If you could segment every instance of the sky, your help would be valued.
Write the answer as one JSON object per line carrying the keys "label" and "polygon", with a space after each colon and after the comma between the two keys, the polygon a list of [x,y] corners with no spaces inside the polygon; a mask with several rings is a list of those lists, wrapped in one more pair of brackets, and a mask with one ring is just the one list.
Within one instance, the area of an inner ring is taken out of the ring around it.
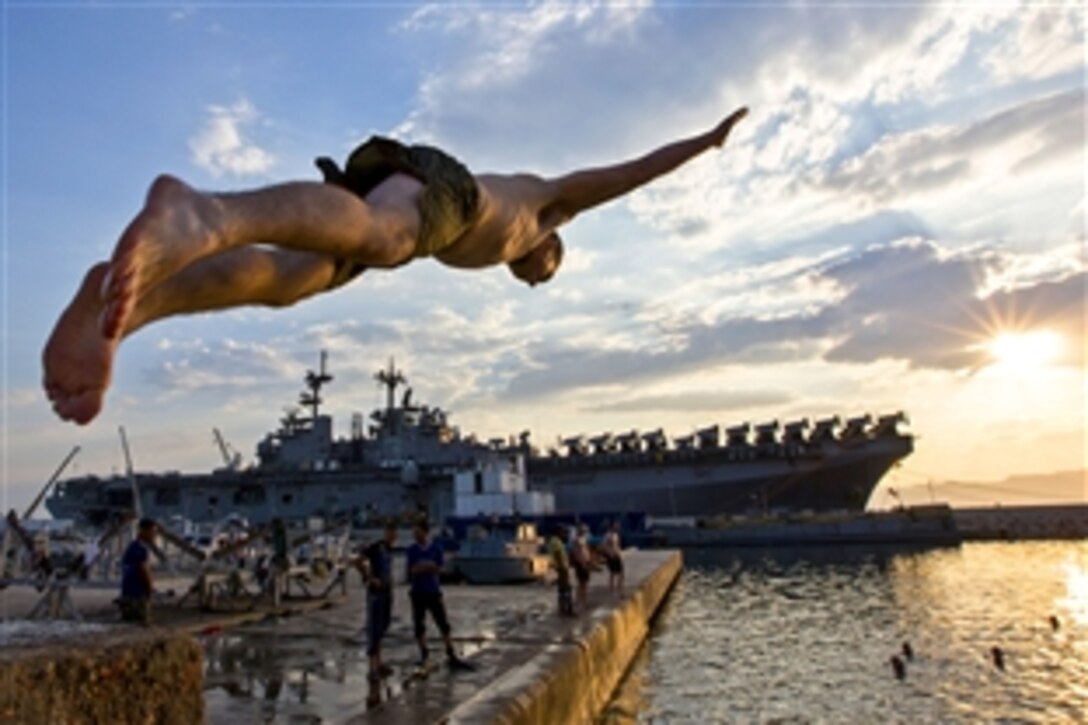
{"label": "sky", "polygon": [[[64,475],[122,471],[121,427],[138,470],[207,470],[221,463],[213,428],[251,462],[257,442],[298,398],[303,376],[326,350],[333,377],[325,398],[338,435],[382,401],[372,374],[395,358],[420,401],[446,408],[462,431],[487,438],[530,430],[537,445],[553,445],[557,436],[663,428],[674,437],[708,425],[906,412],[917,451],[886,477],[869,506],[891,505],[890,487],[912,503],[933,495],[933,483],[962,482],[940,490],[961,503],[1086,501],[1085,12],[1079,2],[837,3],[646,2],[420,3],[92,3],[7,1],[3,6],[2,508],[25,506],[75,445],[81,449]],[[563,231],[567,256],[554,281],[530,290],[501,268],[465,273],[425,259],[393,271],[369,271],[346,287],[285,310],[253,307],[157,322],[123,342],[103,415],[84,428],[56,420],[40,388],[42,346],[90,265],[107,258],[156,174],[172,172],[200,189],[230,191],[319,176],[311,161],[322,154],[342,158],[372,133],[440,146],[478,172],[555,174],[629,159],[710,128],[741,104],[752,110],[726,144],[637,192],[578,217]]]}

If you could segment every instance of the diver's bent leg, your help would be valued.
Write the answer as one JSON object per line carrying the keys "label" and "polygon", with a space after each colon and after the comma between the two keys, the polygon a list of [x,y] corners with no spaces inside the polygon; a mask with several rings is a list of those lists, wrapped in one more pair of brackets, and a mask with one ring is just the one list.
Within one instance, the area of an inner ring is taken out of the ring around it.
{"label": "diver's bent leg", "polygon": [[250,305],[285,307],[321,292],[329,290],[337,270],[337,260],[323,255],[291,250],[247,246],[200,259],[148,291],[140,297],[124,331],[125,336],[152,322],[169,316],[206,312]]}
{"label": "diver's bent leg", "polygon": [[[199,260],[145,293],[132,310],[121,336],[126,336],[153,321],[174,315],[209,311],[254,304],[281,307],[329,289],[337,270],[337,261],[321,255],[297,251],[244,247]],[[110,265],[103,261],[88,271],[78,292],[58,321],[43,351],[43,386],[57,416],[83,425],[98,415],[111,379],[112,365],[120,339],[103,337],[98,329],[105,305],[98,294]]]}
{"label": "diver's bent leg", "polygon": [[108,338],[120,337],[129,326],[127,321],[140,296],[199,259],[245,245],[261,243],[355,261],[369,267],[394,267],[412,257],[419,225],[418,213],[412,203],[391,207],[375,207],[342,187],[318,182],[292,182],[239,193],[201,193],[171,176],[161,176],[151,185],[144,208],[126,228],[114,250],[102,292],[104,306],[101,333]]}

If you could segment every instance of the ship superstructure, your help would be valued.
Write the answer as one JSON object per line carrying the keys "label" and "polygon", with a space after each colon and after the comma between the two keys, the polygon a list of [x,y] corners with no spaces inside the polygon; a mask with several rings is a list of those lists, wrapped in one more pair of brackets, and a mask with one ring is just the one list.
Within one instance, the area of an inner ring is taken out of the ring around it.
{"label": "ship superstructure", "polygon": [[53,516],[100,525],[131,509],[136,490],[144,515],[201,522],[240,516],[255,524],[277,517],[293,520],[316,516],[364,518],[424,513],[438,521],[455,511],[455,478],[468,472],[485,480],[490,471],[526,471],[529,490],[554,496],[556,511],[571,513],[616,512],[658,516],[703,517],[757,510],[861,510],[885,471],[912,451],[913,437],[898,431],[904,415],[823,420],[722,427],[714,425],[671,440],[662,430],[570,437],[555,449],[542,453],[532,445],[527,431],[514,440],[497,439],[484,443],[452,426],[444,409],[415,404],[404,374],[391,363],[374,376],[385,391],[385,405],[368,416],[353,415],[348,436],[335,438],[332,418],[321,412],[323,388],[333,381],[323,352],[318,371],[308,371],[299,402],[257,446],[257,462],[249,468],[230,458],[218,430],[215,435],[228,465],[206,473],[137,473],[127,476],[73,478],[59,482],[46,504]]}
{"label": "ship superstructure", "polygon": [[890,467],[913,451],[913,438],[897,430],[906,420],[902,412],[873,419],[869,414],[844,421],[835,416],[812,424],[806,419],[781,425],[777,421],[753,426],[746,424],[724,429],[715,425],[669,440],[662,430],[563,439],[561,448],[529,457],[530,487],[554,493],[558,510],[605,510],[671,517],[705,517],[742,512],[863,510],[875,486]]}

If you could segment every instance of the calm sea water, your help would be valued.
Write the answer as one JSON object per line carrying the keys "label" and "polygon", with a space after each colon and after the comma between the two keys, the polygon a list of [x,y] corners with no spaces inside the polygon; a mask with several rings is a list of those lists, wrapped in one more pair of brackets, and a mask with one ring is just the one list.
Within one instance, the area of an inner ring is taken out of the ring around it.
{"label": "calm sea water", "polygon": [[[687,568],[656,623],[655,630],[604,719],[606,723],[828,722],[849,723],[1088,722],[1088,542],[974,543],[955,548],[910,552],[834,549],[685,552]],[[915,653],[902,680],[895,678],[889,658],[899,654],[905,641]],[[994,665],[993,647],[1003,650],[1004,671]]]}

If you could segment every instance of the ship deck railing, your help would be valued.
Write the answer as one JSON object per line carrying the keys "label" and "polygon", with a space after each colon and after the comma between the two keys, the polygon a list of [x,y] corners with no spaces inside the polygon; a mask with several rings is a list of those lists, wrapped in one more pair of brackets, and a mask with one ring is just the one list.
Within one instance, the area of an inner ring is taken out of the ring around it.
{"label": "ship deck railing", "polygon": [[587,455],[573,455],[537,458],[531,461],[533,467],[565,468],[646,465],[659,465],[694,462],[710,459],[719,462],[742,462],[760,460],[796,460],[806,459],[817,460],[827,456],[827,446],[773,443],[769,444],[737,446],[719,446],[711,448],[697,448],[634,453],[603,453]]}

